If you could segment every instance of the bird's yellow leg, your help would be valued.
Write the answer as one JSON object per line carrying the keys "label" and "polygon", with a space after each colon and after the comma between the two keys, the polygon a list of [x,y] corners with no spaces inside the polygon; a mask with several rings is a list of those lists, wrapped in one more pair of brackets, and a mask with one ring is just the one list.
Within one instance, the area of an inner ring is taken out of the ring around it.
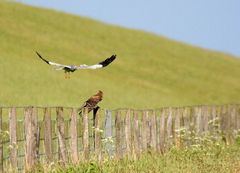
{"label": "bird's yellow leg", "polygon": [[65,79],[67,79],[67,72],[65,72]]}

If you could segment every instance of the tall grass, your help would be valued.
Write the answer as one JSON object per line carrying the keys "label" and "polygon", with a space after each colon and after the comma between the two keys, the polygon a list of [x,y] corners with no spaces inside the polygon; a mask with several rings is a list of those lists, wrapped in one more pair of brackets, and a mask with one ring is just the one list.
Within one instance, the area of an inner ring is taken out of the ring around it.
{"label": "tall grass", "polygon": [[149,150],[143,153],[137,158],[125,157],[119,160],[106,158],[103,161],[99,162],[92,160],[86,161],[76,165],[68,165],[64,168],[56,165],[42,165],[33,171],[55,173],[60,173],[64,172],[69,173],[77,172],[88,173],[92,172],[97,173],[137,173],[141,172],[148,173],[179,173],[185,172],[208,173],[208,172],[215,173],[236,173],[240,172],[240,138],[239,131],[236,132],[234,143],[230,145],[223,139],[225,135],[220,133],[217,126],[211,133],[206,133],[199,136],[195,135],[192,130],[187,130],[181,129],[179,136],[181,140],[181,146],[173,146],[163,154],[157,152],[152,150]]}
{"label": "tall grass", "polygon": [[240,145],[238,144],[233,145],[229,146],[222,144],[220,145],[213,145],[204,149],[198,149],[190,147],[182,148],[171,148],[168,152],[163,155],[155,152],[149,152],[142,155],[140,157],[138,160],[133,160],[125,158],[121,160],[106,160],[100,163],[95,161],[83,162],[77,165],[69,165],[65,168],[60,167],[52,165],[47,165],[37,168],[39,169],[32,172],[63,173],[73,173],[77,172],[82,173],[130,173],[140,173],[138,172],[147,173],[177,173],[188,172],[205,173],[209,172],[214,173],[238,173],[240,170]]}

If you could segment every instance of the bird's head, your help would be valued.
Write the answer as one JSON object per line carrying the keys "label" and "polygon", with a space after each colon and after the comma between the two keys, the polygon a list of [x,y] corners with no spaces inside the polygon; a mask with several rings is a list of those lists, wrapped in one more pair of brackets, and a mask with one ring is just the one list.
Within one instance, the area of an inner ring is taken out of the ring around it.
{"label": "bird's head", "polygon": [[103,93],[100,89],[97,94],[98,95],[103,96]]}

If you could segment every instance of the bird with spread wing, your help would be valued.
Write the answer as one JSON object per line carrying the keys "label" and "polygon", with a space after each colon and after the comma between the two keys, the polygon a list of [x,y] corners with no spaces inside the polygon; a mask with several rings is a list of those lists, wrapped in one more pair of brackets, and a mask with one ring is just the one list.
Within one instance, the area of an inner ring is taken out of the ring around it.
{"label": "bird with spread wing", "polygon": [[102,68],[107,66],[115,60],[116,56],[117,55],[112,55],[112,56],[106,59],[105,60],[93,65],[89,65],[83,64],[78,66],[74,65],[66,65],[60,64],[53,62],[49,61],[45,59],[37,52],[36,53],[40,59],[41,59],[48,64],[54,66],[56,66],[55,70],[64,70],[65,74],[65,78],[70,78],[70,73],[76,71],[76,70],[87,69],[97,69]]}
{"label": "bird with spread wing", "polygon": [[79,115],[81,115],[83,109],[86,108],[88,109],[88,113],[92,111],[93,109],[94,113],[95,115],[95,113],[99,108],[99,106],[97,104],[102,100],[103,96],[103,92],[100,90],[99,89],[98,93],[92,96],[78,109]]}

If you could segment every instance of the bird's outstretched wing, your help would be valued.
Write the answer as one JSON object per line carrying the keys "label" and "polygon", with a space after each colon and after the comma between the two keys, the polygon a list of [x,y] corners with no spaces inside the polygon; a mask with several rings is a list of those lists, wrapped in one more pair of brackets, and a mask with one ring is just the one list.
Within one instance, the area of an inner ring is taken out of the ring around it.
{"label": "bird's outstretched wing", "polygon": [[108,58],[103,61],[99,62],[98,64],[92,65],[88,65],[84,64],[77,67],[77,69],[95,69],[102,68],[107,66],[116,59],[116,55],[112,55],[112,56]]}
{"label": "bird's outstretched wing", "polygon": [[41,59],[48,64],[51,65],[59,67],[69,67],[70,69],[70,66],[68,65],[59,64],[54,62],[51,62],[45,59],[36,51],[36,53],[40,59]]}

